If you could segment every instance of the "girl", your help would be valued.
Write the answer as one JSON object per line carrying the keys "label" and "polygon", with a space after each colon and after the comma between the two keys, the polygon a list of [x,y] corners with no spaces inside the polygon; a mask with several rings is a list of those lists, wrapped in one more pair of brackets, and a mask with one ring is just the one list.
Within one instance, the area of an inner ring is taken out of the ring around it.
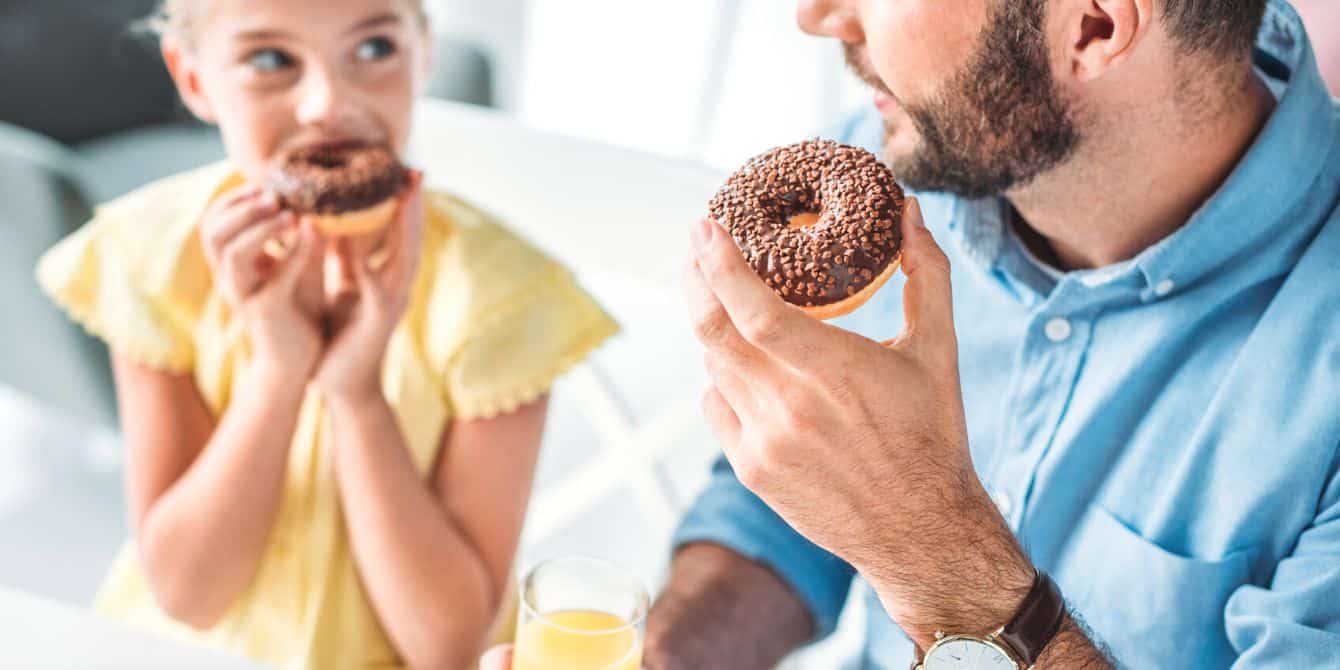
{"label": "girl", "polygon": [[352,140],[383,143],[404,152],[415,95],[429,70],[430,34],[420,0],[167,0],[162,15],[162,54],[184,102],[201,119],[219,125],[229,161],[164,180],[100,208],[93,221],[47,254],[37,272],[46,291],[112,348],[127,455],[127,490],[134,531],[98,598],[99,610],[114,617],[291,668],[464,668],[478,658],[504,601],[544,424],[547,389],[555,377],[616,331],[615,325],[562,268],[459,199],[421,189],[418,175],[411,179],[389,232],[335,242],[280,207],[259,185],[275,155],[295,147]]}

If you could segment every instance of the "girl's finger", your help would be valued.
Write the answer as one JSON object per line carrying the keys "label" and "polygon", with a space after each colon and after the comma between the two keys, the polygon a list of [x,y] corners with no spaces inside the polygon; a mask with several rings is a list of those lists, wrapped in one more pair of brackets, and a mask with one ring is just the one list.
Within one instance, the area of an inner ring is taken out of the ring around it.
{"label": "girl's finger", "polygon": [[267,241],[276,238],[287,228],[295,224],[295,220],[292,212],[285,212],[256,222],[233,237],[220,252],[220,259],[236,295],[246,297],[256,292],[264,282],[265,278],[260,266],[261,259],[269,257],[265,251]]}
{"label": "girl's finger", "polygon": [[205,247],[207,258],[220,259],[223,249],[243,231],[259,222],[274,216],[280,211],[278,203],[272,196],[257,193],[237,201],[231,206],[220,210],[208,218],[201,231],[202,241]]}
{"label": "girl's finger", "polygon": [[399,291],[413,274],[417,266],[424,225],[424,211],[422,203],[422,173],[412,170],[409,182],[401,199],[396,218],[392,225],[382,249],[381,258],[371,264],[383,286],[389,292]]}
{"label": "girl's finger", "polygon": [[320,235],[310,221],[303,221],[297,225],[297,235],[289,255],[281,262],[281,266],[272,283],[275,288],[287,291],[296,289],[303,276],[320,261]]}

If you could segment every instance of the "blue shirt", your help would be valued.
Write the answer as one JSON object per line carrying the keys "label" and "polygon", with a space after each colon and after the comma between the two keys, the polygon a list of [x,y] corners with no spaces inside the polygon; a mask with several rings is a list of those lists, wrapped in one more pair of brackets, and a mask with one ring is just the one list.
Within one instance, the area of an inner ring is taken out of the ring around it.
{"label": "blue shirt", "polygon": [[[965,404],[971,449],[980,476],[1037,567],[1054,575],[1069,603],[1124,667],[1340,668],[1340,210],[1340,107],[1325,90],[1301,21],[1283,0],[1272,0],[1257,44],[1257,69],[1280,100],[1270,120],[1226,183],[1178,231],[1126,263],[1061,274],[1034,261],[1006,222],[1008,204],[998,199],[970,201],[943,194],[920,194],[926,219],[951,260]],[[799,536],[739,483],[723,460],[677,532],[676,543],[718,542],[771,567],[794,588],[825,634],[831,631],[852,585],[853,569]],[[904,670],[912,657],[912,644],[863,586],[868,624],[862,667]],[[879,340],[902,331],[901,283],[895,281],[840,325]],[[879,151],[882,123],[867,112],[841,128],[833,139]]]}

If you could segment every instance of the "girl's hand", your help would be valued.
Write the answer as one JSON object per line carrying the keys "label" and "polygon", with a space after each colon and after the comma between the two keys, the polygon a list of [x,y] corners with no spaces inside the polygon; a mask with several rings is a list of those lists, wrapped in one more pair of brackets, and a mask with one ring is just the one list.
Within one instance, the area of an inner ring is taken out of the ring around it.
{"label": "girl's hand", "polygon": [[365,254],[352,251],[346,239],[339,241],[338,251],[351,269],[357,290],[347,316],[332,322],[328,346],[313,380],[327,397],[366,397],[381,393],[381,369],[387,343],[407,307],[418,263],[424,219],[421,192],[422,173],[413,172],[401,198],[397,215],[381,251]]}
{"label": "girl's hand", "polygon": [[[302,296],[312,277],[320,278],[321,239],[310,224],[299,225],[293,212],[281,210],[275,198],[256,187],[248,187],[220,199],[206,212],[201,229],[202,244],[217,287],[224,299],[239,316],[250,341],[253,364],[265,366],[269,371],[305,380],[312,374],[323,348],[319,319]],[[277,241],[296,231],[297,235],[285,256],[276,256],[271,250]]]}

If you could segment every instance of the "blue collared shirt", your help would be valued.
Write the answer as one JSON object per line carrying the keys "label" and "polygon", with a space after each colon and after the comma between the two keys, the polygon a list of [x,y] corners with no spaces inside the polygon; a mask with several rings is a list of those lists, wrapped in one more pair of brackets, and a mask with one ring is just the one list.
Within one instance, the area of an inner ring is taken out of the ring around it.
{"label": "blue collared shirt", "polygon": [[[1268,123],[1226,183],[1178,231],[1126,263],[1061,274],[1036,262],[1007,224],[1008,204],[999,199],[969,201],[942,194],[920,194],[927,223],[951,259],[963,387],[971,449],[979,475],[1036,565],[1054,576],[1071,606],[1124,667],[1340,668],[1340,208],[1340,107],[1326,92],[1301,22],[1283,0],[1272,0],[1258,42],[1256,66],[1280,101]],[[678,530],[676,546],[695,541],[719,542],[774,568],[805,601],[824,635],[832,630],[852,583],[853,569],[800,537],[736,480],[724,460]],[[912,645],[865,586],[867,636],[861,666],[902,670],[912,658]],[[840,325],[873,338],[886,339],[902,331],[901,282],[895,281]],[[867,112],[840,129],[834,139],[879,150],[882,123]]]}

